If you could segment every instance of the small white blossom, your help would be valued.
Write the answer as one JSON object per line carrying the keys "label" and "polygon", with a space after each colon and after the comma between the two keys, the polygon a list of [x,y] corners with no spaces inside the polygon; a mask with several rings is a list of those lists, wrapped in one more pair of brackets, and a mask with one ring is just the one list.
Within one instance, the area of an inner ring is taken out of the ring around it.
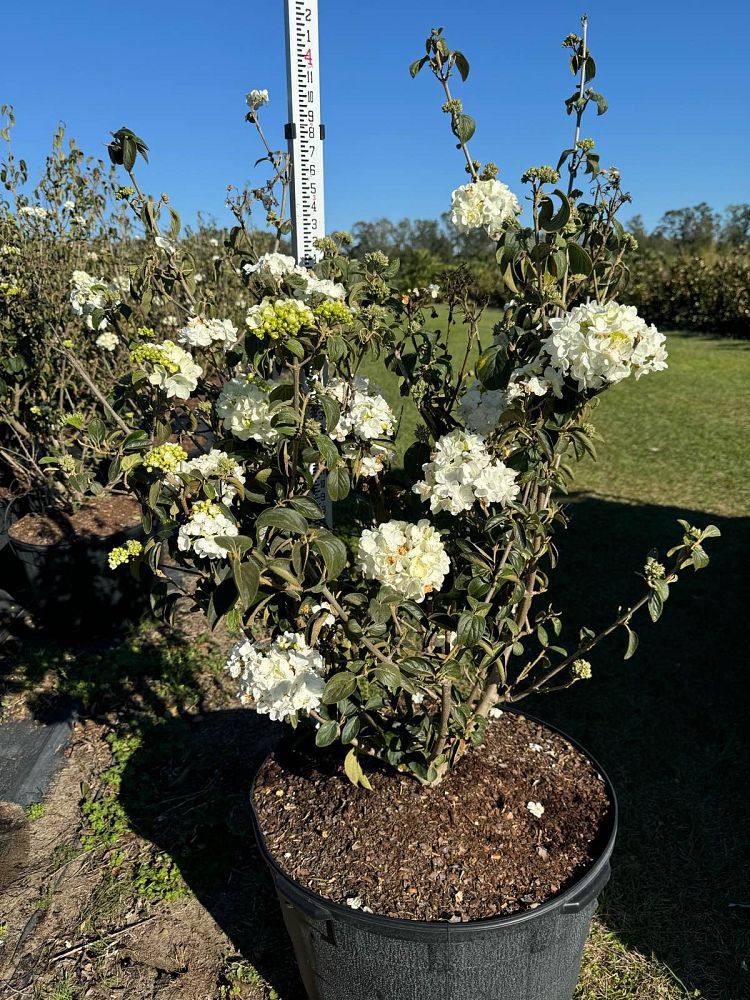
{"label": "small white blossom", "polygon": [[112,352],[116,349],[119,343],[119,338],[117,334],[113,332],[102,332],[96,339],[95,344],[102,349]]}
{"label": "small white blossom", "polygon": [[313,711],[319,707],[325,683],[324,678],[325,664],[321,655],[307,643],[303,633],[285,632],[270,643],[261,645],[245,639],[232,650],[227,665],[230,675],[240,683],[239,696],[243,704],[251,700],[257,712],[269,715],[272,720],[283,721],[297,718],[299,713]]}
{"label": "small white blossom", "polygon": [[223,349],[228,350],[236,344],[238,337],[238,331],[230,319],[204,319],[200,317],[191,317],[179,332],[178,337],[181,343],[194,347],[208,347],[214,344],[220,345]]}
{"label": "small white blossom", "polygon": [[131,350],[131,356],[134,362],[144,366],[148,373],[148,382],[164,390],[169,398],[188,399],[197,386],[198,379],[202,374],[202,369],[187,351],[171,340],[167,340],[160,345],[140,344]]}
{"label": "small white blossom", "polygon": [[621,381],[633,373],[636,379],[646,373],[665,369],[667,365],[666,338],[652,325],[647,325],[633,306],[623,306],[613,302],[605,304],[589,302],[574,308],[562,317],[550,319],[551,335],[542,343],[555,370],[576,380],[579,391],[598,388]]}
{"label": "small white blossom", "polygon": [[356,375],[352,383],[339,378],[332,379],[325,385],[319,385],[318,392],[328,395],[337,401],[341,409],[341,416],[335,428],[328,435],[336,441],[343,442],[353,437],[363,441],[392,436],[396,427],[396,418],[383,396],[371,391],[368,379]]}
{"label": "small white blossom", "polygon": [[358,567],[365,577],[379,581],[411,600],[422,602],[427,594],[440,589],[450,569],[450,562],[438,532],[427,520],[423,519],[416,524],[397,520],[388,521],[373,529],[365,529],[360,537],[358,551]]}
{"label": "small white blossom", "polygon": [[228,551],[220,547],[215,539],[221,536],[236,536],[239,532],[237,526],[224,512],[219,504],[209,501],[200,501],[193,506],[189,520],[179,528],[177,543],[180,551],[191,552],[200,557],[212,559],[227,559]]}
{"label": "small white blossom", "polygon": [[19,214],[29,217],[39,219],[45,219],[48,215],[47,209],[42,206],[36,206],[30,205],[28,206],[22,206],[19,210]]}
{"label": "small white blossom", "polygon": [[520,204],[511,190],[503,182],[494,179],[478,181],[461,186],[452,193],[452,205],[451,220],[460,232],[467,232],[479,228],[484,228],[492,240],[499,239],[506,223],[521,212]]}
{"label": "small white blossom", "polygon": [[267,89],[252,89],[246,96],[246,103],[253,111],[269,103],[269,94]]}
{"label": "small white blossom", "polygon": [[259,380],[247,375],[240,375],[228,381],[221,389],[216,404],[216,414],[223,422],[224,428],[240,440],[252,439],[262,444],[268,445],[275,444],[279,437],[278,433],[271,423],[271,405],[269,401],[270,388]]}
{"label": "small white blossom", "polygon": [[217,480],[217,490],[220,500],[227,505],[233,501],[237,493],[237,487],[227,480],[235,480],[244,485],[245,479],[243,468],[232,457],[222,450],[212,448],[209,452],[179,463],[175,468],[176,472],[198,477],[206,481]]}
{"label": "small white blossom", "polygon": [[264,278],[279,279],[300,270],[294,258],[280,253],[268,253],[260,256],[255,264],[245,264],[242,269],[247,274],[257,274]]}
{"label": "small white blossom", "polygon": [[545,813],[545,809],[541,802],[533,801],[529,801],[527,804],[527,809],[535,818],[539,819]]}
{"label": "small white blossom", "polygon": [[166,237],[160,235],[155,237],[154,241],[155,245],[169,255],[173,255],[176,251],[176,244],[171,240]]}
{"label": "small white blossom", "polygon": [[[120,289],[116,283],[111,283],[100,277],[93,276],[82,270],[74,270],[70,280],[71,286],[70,301],[71,309],[75,315],[85,318],[87,327],[93,329],[92,315],[94,311],[116,306],[119,301]],[[101,319],[97,328],[104,331],[107,325],[106,319]]]}
{"label": "small white blossom", "polygon": [[326,278],[319,278],[311,272],[303,269],[303,276],[307,283],[301,294],[308,300],[316,295],[331,300],[344,300],[346,291],[343,285]]}
{"label": "small white blossom", "polygon": [[432,512],[448,511],[454,515],[467,511],[478,501],[483,508],[496,503],[506,505],[514,500],[520,490],[515,481],[517,473],[502,462],[493,458],[487,449],[481,436],[467,433],[458,429],[442,437],[437,441],[433,460],[422,467],[426,478],[412,487],[424,502],[429,501]]}

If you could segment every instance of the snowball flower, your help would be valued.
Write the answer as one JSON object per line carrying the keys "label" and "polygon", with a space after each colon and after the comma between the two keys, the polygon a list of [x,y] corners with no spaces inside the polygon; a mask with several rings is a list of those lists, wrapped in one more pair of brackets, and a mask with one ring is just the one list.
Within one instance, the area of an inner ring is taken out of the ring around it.
{"label": "snowball flower", "polygon": [[216,404],[216,414],[223,422],[224,429],[243,441],[252,439],[262,444],[270,445],[276,443],[279,437],[278,433],[271,424],[271,406],[269,399],[270,387],[249,375],[240,375],[228,381],[221,389]]}
{"label": "snowball flower", "polygon": [[652,325],[647,325],[633,306],[623,306],[613,302],[605,304],[588,302],[574,308],[562,317],[550,319],[551,334],[543,343],[553,368],[577,381],[579,391],[599,388],[622,380],[633,373],[636,379],[646,373],[667,368],[667,353],[664,346],[666,338]]}
{"label": "snowball flower", "polygon": [[396,418],[383,396],[370,390],[369,379],[357,375],[351,383],[339,378],[331,379],[325,386],[321,385],[318,391],[330,396],[338,402],[341,409],[341,415],[336,427],[328,434],[332,439],[342,442],[352,437],[367,441],[377,438],[390,437],[394,434],[396,426]]}
{"label": "snowball flower", "polygon": [[197,364],[189,353],[170,339],[160,345],[140,344],[131,349],[131,357],[134,362],[148,372],[148,381],[153,385],[164,390],[168,396],[180,399],[188,399],[197,386],[198,379],[202,374],[202,368]]}
{"label": "snowball flower", "polygon": [[479,382],[475,381],[465,392],[459,404],[459,415],[468,430],[480,435],[489,434],[498,424],[500,417],[506,406],[506,400],[505,393],[501,390],[484,390]]}
{"label": "snowball flower", "polygon": [[517,473],[489,453],[481,436],[464,432],[459,429],[442,436],[437,442],[433,460],[423,466],[424,480],[415,484],[413,490],[424,501],[429,501],[432,512],[448,511],[455,515],[471,509],[476,500],[485,508],[492,503],[506,505],[514,500],[520,490],[515,481]]}
{"label": "snowball flower", "polygon": [[310,271],[304,271],[302,276],[306,279],[306,285],[301,294],[308,300],[315,295],[321,296],[331,300],[344,300],[346,291],[343,285],[326,278],[319,278]]}
{"label": "snowball flower", "polygon": [[247,274],[256,274],[264,278],[279,279],[300,270],[297,265],[294,257],[278,253],[268,253],[260,256],[256,264],[244,264],[243,271]]}
{"label": "snowball flower", "polygon": [[174,471],[207,480],[218,480],[218,494],[223,504],[231,504],[237,493],[237,488],[227,480],[235,480],[241,483],[245,483],[245,476],[241,465],[234,461],[232,457],[222,450],[212,448],[209,452],[179,463]]}
{"label": "snowball flower", "polygon": [[119,343],[119,338],[117,334],[113,332],[104,332],[96,338],[95,344],[102,349],[110,352],[115,350]]}
{"label": "snowball flower", "polygon": [[348,443],[342,450],[344,459],[357,464],[356,473],[360,478],[372,478],[378,476],[389,462],[392,462],[396,455],[395,451],[376,444],[372,443],[367,447],[362,449]]}
{"label": "snowball flower", "polygon": [[190,519],[179,529],[177,543],[180,551],[192,552],[198,557],[213,559],[226,559],[229,553],[217,544],[216,538],[222,536],[237,536],[239,532],[236,524],[225,514],[220,505],[211,501],[199,501],[193,505]]}
{"label": "snowball flower", "polygon": [[26,206],[22,206],[19,210],[19,214],[38,219],[45,219],[48,215],[47,209],[42,206],[35,206],[30,205]]}
{"label": "snowball flower", "polygon": [[308,645],[302,633],[285,632],[267,645],[262,645],[246,640],[234,647],[227,664],[230,675],[239,682],[239,695],[243,705],[252,699],[257,713],[269,715],[275,721],[296,720],[299,712],[313,711],[319,707],[325,685],[324,678],[325,664],[320,654]]}
{"label": "snowball flower", "polygon": [[[93,330],[93,325],[91,317],[95,310],[104,309],[110,305],[116,305],[119,300],[119,288],[100,277],[95,277],[82,270],[74,270],[70,280],[71,286],[70,303],[73,313],[78,316],[85,317],[88,328]],[[98,328],[103,330],[107,326],[106,318],[99,321]]]}
{"label": "snowball flower", "polygon": [[527,809],[535,818],[539,819],[544,814],[545,810],[544,806],[540,802],[534,801],[529,801],[527,804]]}
{"label": "snowball flower", "polygon": [[360,537],[358,549],[358,567],[366,578],[377,580],[411,600],[422,602],[426,594],[441,588],[445,577],[450,569],[450,562],[439,534],[427,520],[423,519],[416,524],[398,520],[387,521],[374,529],[365,529]]}
{"label": "snowball flower", "polygon": [[484,228],[492,240],[500,239],[504,225],[522,211],[516,197],[507,185],[495,179],[478,181],[461,186],[452,193],[452,203],[451,220],[460,232],[469,232],[475,229]]}
{"label": "snowball flower", "polygon": [[204,319],[200,317],[191,317],[179,332],[178,337],[181,343],[194,347],[208,347],[216,343],[226,350],[232,347],[237,341],[238,330],[229,319]]}
{"label": "snowball flower", "polygon": [[267,89],[252,89],[246,96],[246,103],[252,110],[256,110],[260,107],[269,103],[269,94]]}

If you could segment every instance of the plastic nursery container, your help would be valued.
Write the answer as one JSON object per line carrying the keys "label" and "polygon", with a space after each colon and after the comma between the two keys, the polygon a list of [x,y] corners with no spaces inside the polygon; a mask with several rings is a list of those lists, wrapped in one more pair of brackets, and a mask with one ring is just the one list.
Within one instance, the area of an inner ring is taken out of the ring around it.
{"label": "plastic nursery container", "polygon": [[105,632],[119,622],[137,618],[145,608],[143,588],[127,569],[109,570],[108,555],[112,548],[143,534],[139,523],[131,528],[105,536],[77,541],[64,541],[53,544],[37,544],[10,537],[10,545],[21,566],[26,585],[26,594],[22,595],[23,602],[51,629],[63,633],[84,627],[91,632]]}
{"label": "plastic nursery container", "polygon": [[602,849],[594,864],[568,888],[535,909],[505,916],[461,923],[413,921],[368,914],[325,899],[287,876],[270,855],[253,805],[253,824],[260,852],[270,868],[307,995],[312,1000],[536,1000],[571,1000],[576,986],[583,950],[599,895],[610,878],[610,860],[617,832],[617,802],[611,783],[598,763],[576,742],[556,728],[548,725],[586,755],[603,779],[611,806],[602,835]]}

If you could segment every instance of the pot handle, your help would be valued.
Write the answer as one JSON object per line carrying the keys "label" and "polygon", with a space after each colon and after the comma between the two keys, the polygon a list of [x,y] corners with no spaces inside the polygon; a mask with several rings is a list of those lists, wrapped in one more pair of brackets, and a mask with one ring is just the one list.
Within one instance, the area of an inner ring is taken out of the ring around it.
{"label": "pot handle", "polygon": [[589,884],[585,886],[579,894],[564,904],[562,908],[562,913],[567,914],[574,914],[578,913],[598,897],[602,890],[610,880],[611,870],[609,862],[607,862]]}
{"label": "pot handle", "polygon": [[311,920],[321,923],[325,923],[332,920],[332,914],[317,902],[308,898],[306,894],[295,890],[286,879],[282,880],[275,877],[276,888],[285,906],[292,908],[295,907],[303,911]]}

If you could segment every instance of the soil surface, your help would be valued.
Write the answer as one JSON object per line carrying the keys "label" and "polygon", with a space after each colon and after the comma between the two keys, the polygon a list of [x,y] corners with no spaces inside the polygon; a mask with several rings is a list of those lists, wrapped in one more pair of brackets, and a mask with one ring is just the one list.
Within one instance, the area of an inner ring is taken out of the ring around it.
{"label": "soil surface", "polygon": [[[402,919],[468,921],[534,908],[562,890],[595,860],[603,846],[610,806],[602,778],[587,759],[561,736],[522,716],[506,713],[488,727],[485,747],[465,755],[449,778],[430,790],[410,778],[368,771],[372,792],[351,785],[338,767],[320,761],[320,752],[282,747],[264,763],[257,780],[254,802],[271,855],[288,875],[327,899]],[[544,807],[538,818],[529,805]]]}
{"label": "soil surface", "polygon": [[140,510],[137,501],[131,496],[120,494],[111,494],[91,500],[72,513],[54,507],[43,513],[32,513],[21,518],[8,530],[12,538],[29,543],[43,545],[52,545],[60,542],[102,538],[135,526],[140,520]]}

